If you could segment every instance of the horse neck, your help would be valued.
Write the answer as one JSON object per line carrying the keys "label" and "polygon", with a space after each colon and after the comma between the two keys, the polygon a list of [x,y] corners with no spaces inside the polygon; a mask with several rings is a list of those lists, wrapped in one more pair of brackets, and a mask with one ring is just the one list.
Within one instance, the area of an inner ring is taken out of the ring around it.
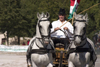
{"label": "horse neck", "polygon": [[42,38],[39,30],[38,24],[37,23],[36,30],[36,37],[38,38]]}
{"label": "horse neck", "polygon": [[86,38],[86,33],[85,33],[82,38],[83,40],[82,41],[86,39],[87,37]]}
{"label": "horse neck", "polygon": [[85,46],[87,42],[86,34],[84,34],[81,41],[81,45],[85,44],[83,45]]}
{"label": "horse neck", "polygon": [[35,38],[35,40],[33,44],[32,49],[37,49],[44,48],[45,49],[52,49],[52,45],[50,44],[54,44],[50,41],[50,42],[47,46],[46,48],[45,47],[44,45],[43,47],[42,39],[40,38]]}
{"label": "horse neck", "polygon": [[[86,47],[87,41],[87,39],[86,34],[82,37],[84,37],[84,41],[83,39],[81,44],[84,44],[83,48],[84,47]],[[70,46],[70,48],[76,48],[74,41],[73,40]]]}

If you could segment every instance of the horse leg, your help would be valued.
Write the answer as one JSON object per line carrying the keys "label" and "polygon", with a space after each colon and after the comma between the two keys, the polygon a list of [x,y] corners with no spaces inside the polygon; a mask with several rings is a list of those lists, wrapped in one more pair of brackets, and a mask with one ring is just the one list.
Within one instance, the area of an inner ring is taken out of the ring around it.
{"label": "horse leg", "polygon": [[27,58],[26,60],[27,62],[27,67],[31,67],[31,63],[30,59]]}
{"label": "horse leg", "polygon": [[32,66],[30,67],[38,67],[32,60],[31,64],[32,62]]}
{"label": "horse leg", "polygon": [[29,46],[26,54],[27,64],[27,66],[30,67],[31,65],[31,59],[30,61],[31,57],[30,59],[31,55],[30,57],[31,53],[30,55],[31,48],[30,44]]}
{"label": "horse leg", "polygon": [[95,65],[91,65],[91,66],[88,64],[84,67],[95,67]]}
{"label": "horse leg", "polygon": [[53,65],[54,64],[50,63],[46,66],[49,67],[53,67]]}
{"label": "horse leg", "polygon": [[87,63],[85,67],[89,67],[89,63],[88,65]]}
{"label": "horse leg", "polygon": [[68,67],[75,67],[73,63],[70,61],[68,63]]}

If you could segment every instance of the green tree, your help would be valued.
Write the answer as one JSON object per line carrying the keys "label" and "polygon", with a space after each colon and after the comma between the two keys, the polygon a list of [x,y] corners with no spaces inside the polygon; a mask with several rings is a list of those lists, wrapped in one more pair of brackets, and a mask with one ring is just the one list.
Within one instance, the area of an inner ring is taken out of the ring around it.
{"label": "green tree", "polygon": [[[35,35],[37,20],[38,20],[36,14],[37,16],[37,12],[41,12],[39,13],[45,12],[49,12],[50,14],[50,19],[49,19],[51,22],[57,20],[58,18],[58,12],[60,8],[65,8],[66,12],[66,18],[67,18],[69,14],[70,4],[70,0],[0,0],[0,32],[8,31],[7,32],[8,36],[6,37],[17,36],[18,36],[18,38],[27,36],[29,37],[33,37]],[[87,13],[89,17],[89,20],[87,28],[87,36],[90,38],[92,38],[93,34],[98,31],[100,30],[100,18],[99,20],[100,14],[100,5],[98,6],[96,6],[90,9],[83,13],[81,14],[83,14]],[[100,0],[91,0],[93,1],[87,0],[81,0],[81,3],[80,1],[79,7],[77,11],[77,14],[86,9],[87,9],[92,6],[98,3]]]}
{"label": "green tree", "polygon": [[96,31],[97,32],[99,30],[100,30],[99,26],[100,28],[100,22],[99,24],[100,21],[99,16],[100,18],[100,14],[98,13],[100,13],[100,9],[99,9],[98,5],[97,5],[94,7],[93,8],[92,6],[99,3],[98,2],[97,0],[88,1],[90,0],[81,0],[80,5],[79,3],[79,7],[77,13],[83,12],[82,11],[87,9],[91,7],[92,8],[83,13],[81,14],[83,14],[87,13],[89,18],[88,17],[89,21],[88,19],[87,32],[87,36],[92,39],[92,37]]}
{"label": "green tree", "polygon": [[[31,20],[32,22],[31,18],[32,20],[32,16],[29,15],[29,11],[30,11],[32,10],[27,10],[21,6],[21,3],[23,3],[19,0],[2,0],[3,4],[1,6],[3,7],[0,12],[1,12],[0,17],[1,15],[0,20],[1,21],[0,24],[1,30],[2,32],[7,31],[7,36],[8,34],[7,39],[8,42],[8,37],[11,36],[16,36],[14,35],[18,36],[18,45],[20,42],[19,38],[21,37],[28,36],[29,36],[30,32],[31,34],[33,30],[33,34],[34,33],[33,29],[35,28],[32,29],[33,22],[32,24]],[[23,10],[27,12],[26,13],[24,12],[23,11]]]}

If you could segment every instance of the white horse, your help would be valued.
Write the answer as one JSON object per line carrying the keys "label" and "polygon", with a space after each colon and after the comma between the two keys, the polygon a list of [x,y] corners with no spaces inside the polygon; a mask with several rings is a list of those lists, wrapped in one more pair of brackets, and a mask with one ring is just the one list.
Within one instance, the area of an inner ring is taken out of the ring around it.
{"label": "white horse", "polygon": [[74,17],[75,15],[74,28],[74,40],[69,47],[68,54],[67,53],[68,61],[68,67],[94,67],[95,66],[95,62],[97,58],[95,54],[94,44],[93,43],[90,39],[86,37],[86,28],[88,17],[88,15],[87,14],[83,15],[77,15],[75,12]]}
{"label": "white horse", "polygon": [[35,36],[30,40],[29,47],[27,51],[27,56],[26,54],[27,58],[27,62],[28,66],[29,67],[30,63],[31,65],[31,67],[53,67],[53,63],[52,52],[54,51],[54,47],[53,42],[50,37],[50,31],[51,25],[48,19],[50,15],[49,14],[49,13],[44,14],[44,13],[41,14],[37,13],[38,23],[37,21],[36,32],[36,36]]}

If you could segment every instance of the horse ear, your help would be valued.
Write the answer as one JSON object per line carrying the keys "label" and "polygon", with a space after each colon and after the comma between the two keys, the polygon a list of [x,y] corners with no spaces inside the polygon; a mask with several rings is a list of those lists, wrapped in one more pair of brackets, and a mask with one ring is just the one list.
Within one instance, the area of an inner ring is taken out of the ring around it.
{"label": "horse ear", "polygon": [[83,18],[85,21],[86,19],[86,24],[88,24],[88,15],[87,12]]}
{"label": "horse ear", "polygon": [[50,16],[50,15],[47,11],[46,15],[48,19]]}
{"label": "horse ear", "polygon": [[84,20],[88,21],[88,15],[87,12],[83,18]]}
{"label": "horse ear", "polygon": [[37,16],[37,18],[40,19],[40,15],[38,11]]}
{"label": "horse ear", "polygon": [[86,20],[88,18],[88,14],[86,12],[85,16]]}

